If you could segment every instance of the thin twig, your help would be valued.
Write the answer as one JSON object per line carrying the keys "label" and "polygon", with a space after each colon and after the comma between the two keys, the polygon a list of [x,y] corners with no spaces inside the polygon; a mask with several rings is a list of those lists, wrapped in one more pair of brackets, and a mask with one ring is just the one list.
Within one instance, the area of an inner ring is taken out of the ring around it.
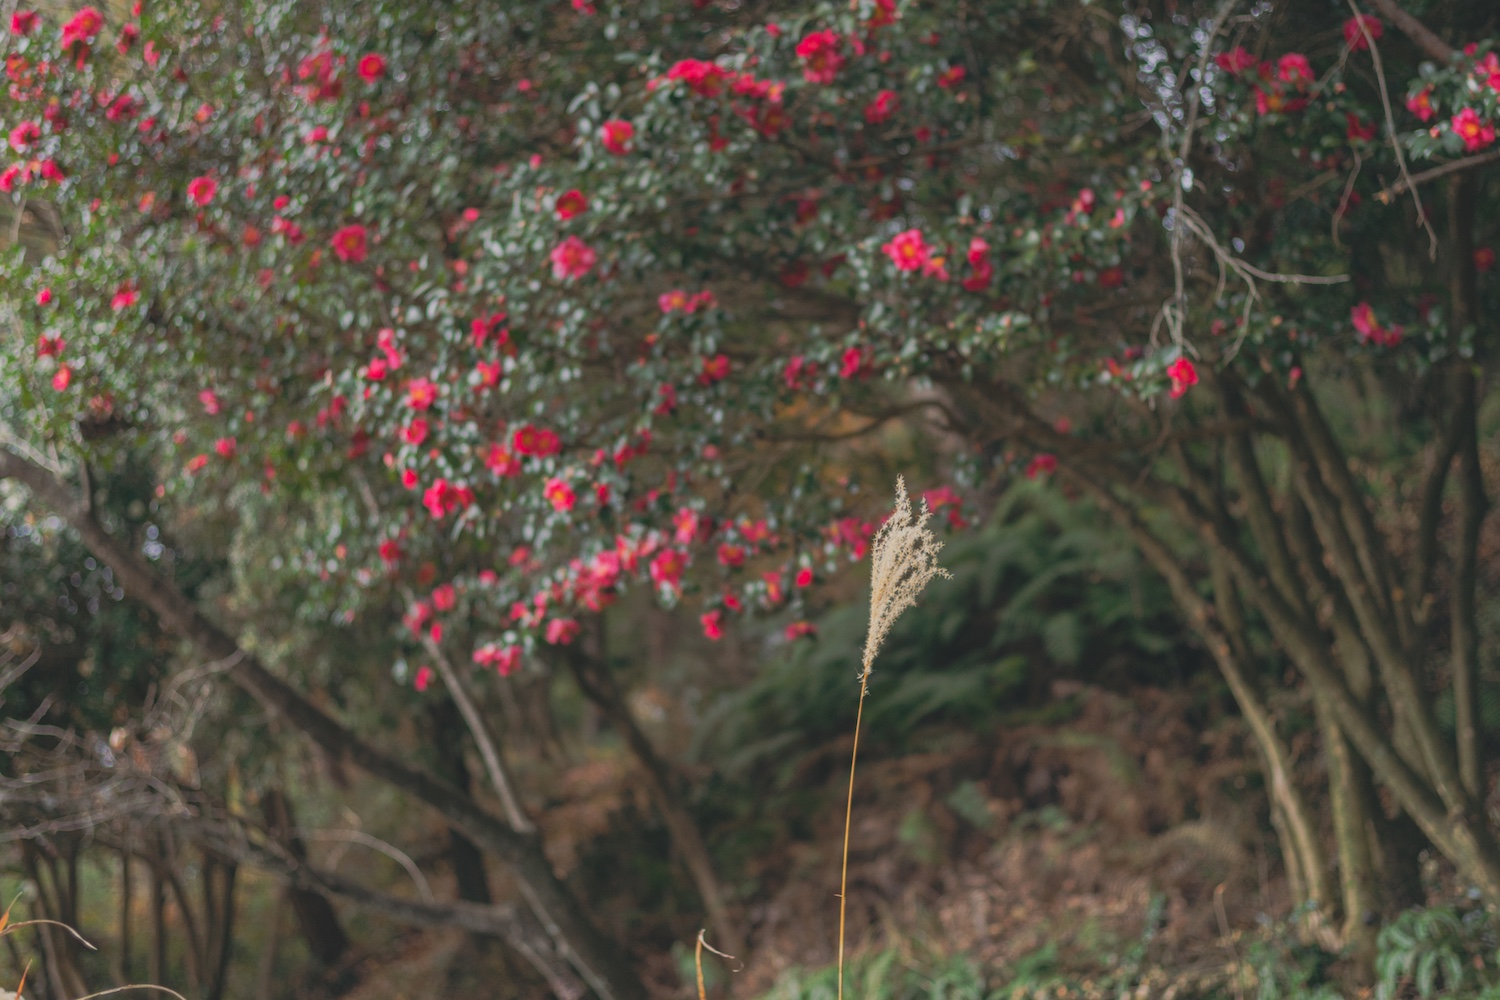
{"label": "thin twig", "polygon": [[1397,161],[1402,180],[1411,192],[1418,215],[1419,223],[1425,228],[1430,240],[1429,258],[1436,261],[1439,243],[1438,238],[1412,181],[1398,137],[1379,50],[1362,13],[1353,0],[1347,0],[1349,7],[1355,16],[1355,20],[1370,50],[1385,114],[1388,137]]}
{"label": "thin twig", "polygon": [[1479,167],[1500,160],[1500,149],[1496,149],[1480,155],[1468,157],[1447,163],[1407,177],[1383,189],[1374,196],[1383,204],[1390,204],[1394,196],[1424,183],[1456,173]]}

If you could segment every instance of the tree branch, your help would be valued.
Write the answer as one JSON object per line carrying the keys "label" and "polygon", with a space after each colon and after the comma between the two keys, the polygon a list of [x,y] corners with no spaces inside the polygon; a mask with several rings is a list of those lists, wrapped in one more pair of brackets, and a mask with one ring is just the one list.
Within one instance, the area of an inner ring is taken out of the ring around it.
{"label": "tree branch", "polygon": [[536,838],[517,833],[452,786],[428,772],[376,749],[319,709],[204,616],[188,598],[159,576],[144,558],[111,536],[95,519],[87,515],[65,484],[47,469],[0,448],[0,479],[15,478],[77,531],[94,556],[110,566],[127,591],[153,611],[165,626],[223,664],[232,680],[320,746],[431,807],[511,866],[522,892],[554,941],[603,1000],[645,1000],[645,988],[614,945],[594,928],[571,892],[557,879]]}

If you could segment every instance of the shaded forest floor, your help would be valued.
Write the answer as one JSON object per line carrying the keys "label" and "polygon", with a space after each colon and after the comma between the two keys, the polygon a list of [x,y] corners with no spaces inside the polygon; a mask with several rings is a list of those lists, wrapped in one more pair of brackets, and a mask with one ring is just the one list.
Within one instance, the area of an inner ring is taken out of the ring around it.
{"label": "shaded forest floor", "polygon": [[[1286,912],[1288,896],[1263,815],[1257,770],[1236,716],[1222,715],[1205,728],[1193,694],[1145,688],[1124,695],[1062,682],[1053,693],[1068,707],[1066,719],[1019,721],[991,733],[923,732],[911,752],[870,756],[862,766],[851,847],[849,930],[863,969],[884,954],[906,966],[963,966],[993,985],[1064,976],[1086,990],[1128,970],[1152,996],[1212,995],[1227,983],[1248,942]],[[817,974],[836,956],[838,855],[847,742],[834,742],[800,758],[779,789],[770,790],[753,851],[731,829],[715,831],[740,863],[725,879],[742,889],[741,915],[754,947],[733,979],[734,996],[812,995]],[[691,995],[693,921],[690,899],[664,898],[649,918],[626,909],[625,896],[640,899],[637,884],[662,878],[666,841],[651,842],[652,818],[625,756],[605,755],[562,773],[547,819],[547,839],[559,868],[596,884],[599,871],[615,870],[621,899],[610,899],[609,880],[584,890],[606,898],[604,910],[661,995]],[[359,962],[351,1000],[401,1000],[542,995],[524,970],[459,933],[405,932]],[[726,978],[717,964],[707,972],[721,996]],[[507,888],[491,873],[497,895]]]}

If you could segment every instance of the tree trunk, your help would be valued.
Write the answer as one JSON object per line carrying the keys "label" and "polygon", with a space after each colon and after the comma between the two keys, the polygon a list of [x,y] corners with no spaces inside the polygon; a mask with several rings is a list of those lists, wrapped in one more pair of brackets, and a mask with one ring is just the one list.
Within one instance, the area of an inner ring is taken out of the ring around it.
{"label": "tree trunk", "polygon": [[194,603],[164,579],[136,550],[111,536],[63,482],[42,466],[0,448],[0,478],[16,478],[74,529],[94,556],[109,566],[126,591],[153,611],[163,625],[193,644],[202,654],[221,664],[229,678],[336,758],[341,757],[434,809],[465,831],[482,849],[492,851],[510,866],[527,901],[549,935],[603,1000],[643,1000],[647,991],[615,942],[600,933],[571,892],[560,882],[535,837],[517,833],[448,784],[365,741],[309,701],[203,615]]}
{"label": "tree trunk", "polygon": [[696,821],[684,805],[671,769],[659,755],[633,717],[607,665],[575,648],[569,648],[568,660],[580,689],[618,730],[642,769],[647,785],[677,850],[695,884],[722,950],[737,956],[743,956],[744,943],[731,916],[709,852]]}
{"label": "tree trunk", "polygon": [[[310,890],[297,888],[290,890],[289,900],[299,927],[315,960],[325,969],[334,966],[349,948],[349,941],[335,910],[327,897]],[[273,788],[264,792],[261,798],[262,813],[268,830],[297,862],[305,862],[307,857],[306,845],[297,834],[294,816],[290,802],[280,789]]]}

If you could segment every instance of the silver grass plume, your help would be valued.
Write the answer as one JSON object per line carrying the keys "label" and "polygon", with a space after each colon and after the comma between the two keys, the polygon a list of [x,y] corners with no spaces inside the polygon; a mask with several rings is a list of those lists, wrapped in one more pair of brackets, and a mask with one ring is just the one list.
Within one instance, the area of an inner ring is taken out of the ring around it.
{"label": "silver grass plume", "polygon": [[924,588],[935,577],[951,578],[951,574],[936,563],[936,555],[942,547],[926,526],[931,514],[924,499],[919,514],[914,514],[902,477],[897,478],[896,503],[892,513],[874,536],[871,552],[872,572],[871,615],[863,657],[862,680],[867,679],[878,651],[893,624],[902,612],[913,605]]}

